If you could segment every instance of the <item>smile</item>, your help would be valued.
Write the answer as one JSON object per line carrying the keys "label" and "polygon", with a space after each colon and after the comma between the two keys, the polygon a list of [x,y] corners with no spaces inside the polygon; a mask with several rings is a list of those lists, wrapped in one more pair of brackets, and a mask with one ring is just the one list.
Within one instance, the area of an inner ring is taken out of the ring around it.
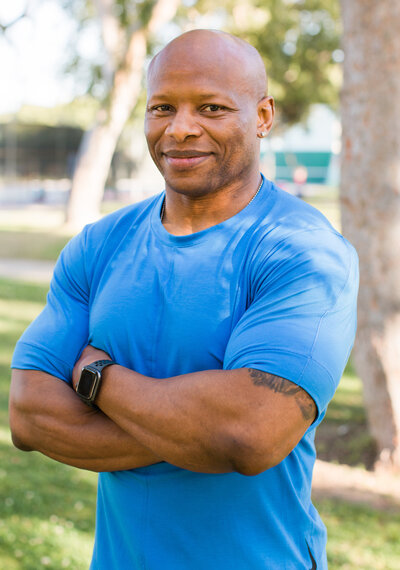
{"label": "smile", "polygon": [[169,166],[174,167],[172,168],[183,170],[188,168],[192,168],[201,164],[207,160],[211,155],[211,153],[208,153],[196,151],[172,151],[170,152],[163,153],[163,156]]}

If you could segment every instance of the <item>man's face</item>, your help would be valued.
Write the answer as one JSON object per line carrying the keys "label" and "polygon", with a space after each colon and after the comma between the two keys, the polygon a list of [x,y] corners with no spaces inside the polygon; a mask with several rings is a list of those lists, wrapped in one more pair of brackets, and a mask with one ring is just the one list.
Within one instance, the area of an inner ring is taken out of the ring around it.
{"label": "man's face", "polygon": [[168,55],[164,54],[161,61],[157,61],[149,76],[147,108],[145,122],[145,132],[151,156],[165,179],[167,187],[179,193],[195,196],[204,195],[224,187],[236,186],[258,167],[259,147],[257,136],[258,113],[257,100],[248,83],[244,69],[239,69],[228,58],[202,50],[192,50],[188,49],[180,50],[175,49]]}

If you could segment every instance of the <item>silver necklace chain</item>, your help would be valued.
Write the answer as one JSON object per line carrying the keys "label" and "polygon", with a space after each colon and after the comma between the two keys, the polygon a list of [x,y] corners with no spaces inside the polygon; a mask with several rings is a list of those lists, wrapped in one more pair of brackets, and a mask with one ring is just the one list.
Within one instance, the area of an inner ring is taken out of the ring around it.
{"label": "silver necklace chain", "polygon": [[[246,205],[245,207],[247,207],[257,196],[263,184],[263,179],[261,179],[261,181],[256,192],[250,200]],[[164,198],[160,215],[160,219],[162,223],[163,222],[165,211],[165,198]]]}

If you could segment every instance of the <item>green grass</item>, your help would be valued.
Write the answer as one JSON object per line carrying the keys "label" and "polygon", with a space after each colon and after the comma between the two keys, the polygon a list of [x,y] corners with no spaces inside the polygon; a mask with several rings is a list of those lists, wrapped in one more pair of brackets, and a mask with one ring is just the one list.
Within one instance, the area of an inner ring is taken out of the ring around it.
{"label": "green grass", "polygon": [[[71,233],[62,225],[63,217],[62,209],[51,207],[41,207],[22,210],[0,212],[0,258],[33,259],[55,261],[60,252],[71,237]],[[340,232],[340,215],[338,203],[337,189],[324,189],[319,190],[311,197],[305,199],[321,211]],[[126,205],[122,203],[108,201],[103,204],[102,209],[104,215]]]}
{"label": "green grass", "polygon": [[327,189],[322,187],[320,190],[316,189],[313,195],[303,199],[322,212],[336,229],[341,232],[341,220],[338,196],[338,188],[333,188]]}
{"label": "green grass", "polygon": [[93,541],[96,486],[97,478],[95,474],[68,467],[50,460],[37,453],[22,453],[12,446],[8,426],[8,398],[10,374],[9,366],[14,345],[23,330],[42,308],[46,293],[46,287],[0,280],[0,490],[0,567],[9,570],[36,570],[40,568],[55,569],[70,568],[74,570],[88,569]]}
{"label": "green grass", "polygon": [[400,566],[400,513],[379,511],[365,506],[350,504],[340,501],[325,500],[315,503],[328,529],[328,543],[327,547],[329,570],[398,570]]}
{"label": "green grass", "polygon": [[[9,570],[36,570],[40,568],[81,570],[88,569],[94,535],[96,475],[56,463],[36,453],[24,453],[13,448],[9,435],[7,407],[10,375],[9,366],[13,349],[20,334],[41,309],[45,301],[47,288],[39,285],[31,285],[0,279],[0,555],[0,567]],[[335,500],[319,500],[317,506],[328,529],[328,557],[330,570],[372,570],[400,568],[400,513],[394,511],[390,513]],[[330,461],[371,467],[375,452],[374,445],[368,434],[360,380],[349,365],[323,422],[318,430],[316,441],[319,457]],[[54,260],[69,237],[52,230],[2,225],[0,229],[0,256]],[[329,205],[331,216],[337,215],[337,207]],[[315,206],[325,210],[327,202],[322,201]]]}
{"label": "green grass", "polygon": [[0,229],[0,258],[7,258],[31,259],[48,260],[56,260],[61,250],[70,238],[66,235],[62,235],[49,231],[39,231],[32,229],[21,230],[22,229],[12,229]]}
{"label": "green grass", "polygon": [[[0,211],[0,258],[10,258],[44,260],[52,261],[57,259],[59,253],[73,235],[72,231],[63,224],[64,216],[62,208],[51,206],[33,206],[22,209]],[[106,201],[102,207],[102,214],[107,214],[126,205],[125,203]]]}
{"label": "green grass", "polygon": [[376,458],[376,448],[374,442],[369,433],[362,395],[362,385],[350,363],[344,373],[338,389],[329,405],[326,417],[317,430],[316,441],[317,454],[320,459],[356,466],[366,467],[368,469],[372,468]]}

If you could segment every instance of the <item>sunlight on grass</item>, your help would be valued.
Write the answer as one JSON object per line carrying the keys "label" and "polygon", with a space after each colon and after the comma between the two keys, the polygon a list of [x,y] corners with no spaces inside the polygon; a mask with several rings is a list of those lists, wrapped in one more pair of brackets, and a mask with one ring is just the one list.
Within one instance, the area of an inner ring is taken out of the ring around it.
{"label": "sunlight on grass", "polygon": [[[16,340],[44,304],[47,287],[4,280],[0,280],[0,536],[0,568],[7,570],[35,570],[40,568],[82,570],[88,568],[93,544],[97,477],[95,473],[72,468],[53,461],[36,452],[26,453],[16,450],[12,445],[8,426],[7,407],[10,375],[9,364]],[[328,529],[328,557],[330,570],[397,570],[400,566],[400,512],[389,513],[334,500],[319,500],[317,506]],[[325,446],[325,450],[320,450],[320,457],[352,464],[364,464],[371,449],[362,399],[361,383],[350,364],[331,403],[325,420],[318,429],[317,446]]]}
{"label": "sunlight on grass", "polygon": [[2,330],[11,330],[20,328],[21,325],[25,323],[29,324],[39,313],[43,307],[42,303],[17,300],[18,301],[7,300],[7,301],[0,299],[0,317]]}
{"label": "sunlight on grass", "polygon": [[44,304],[47,287],[39,285],[19,283],[1,279],[0,284],[0,492],[0,569],[11,570],[35,570],[39,568],[83,570],[88,569],[93,545],[97,478],[95,473],[82,471],[57,463],[35,452],[25,453],[17,450],[12,445],[7,413],[10,376],[9,366],[16,340],[29,323],[40,311]]}
{"label": "sunlight on grass", "polygon": [[[74,570],[88,570],[92,548],[92,539],[88,534],[76,530],[73,523],[52,514],[47,521],[34,516],[23,517],[15,515],[11,515],[0,521],[0,539],[2,567],[9,569],[29,568],[33,570],[37,568],[47,568],[57,570],[63,568],[70,568]],[[12,507],[11,498],[5,498],[6,504]],[[29,502],[30,494],[26,496]]]}
{"label": "sunlight on grass", "polygon": [[0,426],[0,445],[3,444],[11,444],[11,435],[9,429],[4,426]]}
{"label": "sunlight on grass", "polygon": [[47,260],[56,260],[61,250],[69,240],[70,236],[60,235],[54,232],[38,231],[11,229],[8,230],[0,229],[0,257],[5,258],[30,259]]}
{"label": "sunlight on grass", "polygon": [[[36,453],[24,453],[14,449],[2,430],[1,434],[0,449],[1,466],[0,471],[0,483],[2,490],[0,504],[0,568],[16,568],[26,570],[47,567],[55,570],[61,568],[88,569],[93,543],[95,510],[96,474],[87,472],[85,477],[77,476],[78,470],[56,463]],[[15,565],[9,566],[9,560],[13,560]]]}
{"label": "sunlight on grass", "polygon": [[328,529],[328,561],[330,570],[352,570],[356,568],[360,570],[398,570],[400,566],[400,513],[389,513],[372,509],[365,506],[353,505],[339,501],[326,500],[319,501],[316,505]]}
{"label": "sunlight on grass", "polygon": [[[0,211],[0,257],[7,258],[48,260],[56,260],[61,250],[73,234],[63,225],[64,215],[62,209],[50,207],[32,207],[19,210],[10,210]],[[337,189],[324,188],[313,190],[313,195],[304,199],[321,211],[339,232],[341,224]],[[127,205],[119,202],[108,202],[102,205],[103,215]]]}
{"label": "sunlight on grass", "polygon": [[322,212],[336,230],[341,231],[341,218],[339,204],[339,198],[337,188],[329,192],[322,189],[321,191],[312,196],[304,198],[306,201]]}
{"label": "sunlight on grass", "polygon": [[52,231],[62,227],[65,216],[62,207],[52,206],[46,206],[34,204],[27,204],[21,208],[10,208],[2,207],[0,210],[0,227],[9,228],[18,228],[31,230],[37,228],[46,228]]}
{"label": "sunlight on grass", "polygon": [[376,457],[376,446],[369,432],[366,414],[363,402],[362,387],[362,382],[355,372],[350,361],[344,373],[334,397],[328,407],[326,417],[317,430],[316,439],[317,456],[321,459],[371,469]]}

